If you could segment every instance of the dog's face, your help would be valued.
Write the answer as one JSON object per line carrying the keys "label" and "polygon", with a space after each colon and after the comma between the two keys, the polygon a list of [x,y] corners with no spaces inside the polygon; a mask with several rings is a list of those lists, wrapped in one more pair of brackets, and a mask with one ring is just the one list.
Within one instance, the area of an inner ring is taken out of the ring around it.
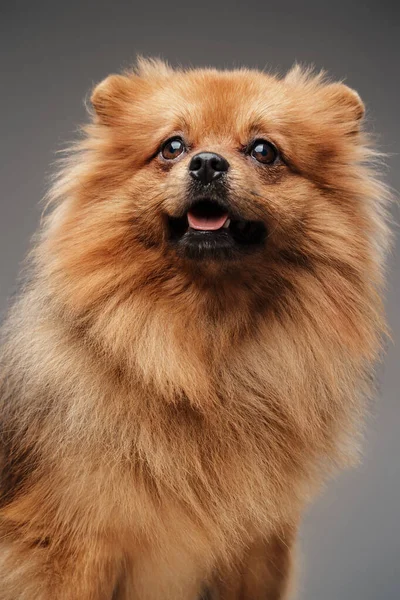
{"label": "dog's face", "polygon": [[99,119],[118,139],[125,153],[132,156],[132,167],[119,175],[125,176],[135,220],[131,223],[141,240],[155,246],[170,244],[179,256],[199,260],[244,260],[249,253],[271,251],[273,232],[277,227],[291,248],[308,213],[318,202],[318,209],[324,210],[322,187],[330,188],[349,158],[350,138],[363,111],[359,98],[345,86],[319,90],[319,98],[311,89],[308,94],[292,85],[254,72],[223,73],[195,71],[187,74],[162,72],[152,77],[110,77],[95,90],[93,100]]}
{"label": "dog's face", "polygon": [[182,273],[191,277],[210,272],[222,285],[224,274],[240,285],[240,276],[261,293],[280,289],[283,281],[291,288],[297,273],[333,265],[344,274],[367,268],[371,255],[372,211],[365,197],[371,192],[360,162],[366,157],[359,125],[365,110],[357,94],[342,84],[328,83],[295,67],[284,80],[248,69],[222,73],[214,70],[173,71],[161,64],[148,62],[137,73],[111,76],[97,86],[93,92],[94,120],[82,145],[82,157],[59,185],[58,193],[71,195],[54,236],[59,272],[72,275],[78,297],[86,289],[92,298],[125,286],[127,296],[133,281],[165,282]]}

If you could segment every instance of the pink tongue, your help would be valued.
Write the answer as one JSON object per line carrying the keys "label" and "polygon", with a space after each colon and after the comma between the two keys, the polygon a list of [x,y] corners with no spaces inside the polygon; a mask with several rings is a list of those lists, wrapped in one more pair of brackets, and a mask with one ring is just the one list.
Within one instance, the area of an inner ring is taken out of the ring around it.
{"label": "pink tongue", "polygon": [[220,216],[216,216],[208,217],[197,216],[190,212],[188,212],[188,221],[189,225],[192,229],[199,230],[215,231],[223,227],[226,222],[228,218],[228,214],[226,213]]}

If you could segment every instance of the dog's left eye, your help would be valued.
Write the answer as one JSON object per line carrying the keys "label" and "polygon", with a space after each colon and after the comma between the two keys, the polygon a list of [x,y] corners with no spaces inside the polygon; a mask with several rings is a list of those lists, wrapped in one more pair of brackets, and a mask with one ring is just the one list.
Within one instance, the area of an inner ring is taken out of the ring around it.
{"label": "dog's left eye", "polygon": [[277,160],[278,156],[278,151],[274,145],[267,141],[263,140],[256,140],[252,145],[249,152],[251,156],[259,162],[263,164],[273,164]]}
{"label": "dog's left eye", "polygon": [[173,160],[182,154],[186,149],[184,142],[179,138],[171,138],[164,143],[161,150],[162,157],[168,160]]}

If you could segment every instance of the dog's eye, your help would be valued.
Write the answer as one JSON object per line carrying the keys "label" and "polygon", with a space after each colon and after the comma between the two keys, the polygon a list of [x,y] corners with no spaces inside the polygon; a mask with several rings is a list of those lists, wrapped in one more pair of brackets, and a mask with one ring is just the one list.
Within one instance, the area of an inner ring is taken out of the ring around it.
{"label": "dog's eye", "polygon": [[252,145],[250,149],[250,155],[260,163],[269,165],[274,163],[278,157],[278,151],[272,143],[262,140],[256,140]]}
{"label": "dog's eye", "polygon": [[174,160],[184,152],[186,148],[183,141],[179,138],[171,138],[164,143],[161,150],[161,153],[164,159],[170,160]]}

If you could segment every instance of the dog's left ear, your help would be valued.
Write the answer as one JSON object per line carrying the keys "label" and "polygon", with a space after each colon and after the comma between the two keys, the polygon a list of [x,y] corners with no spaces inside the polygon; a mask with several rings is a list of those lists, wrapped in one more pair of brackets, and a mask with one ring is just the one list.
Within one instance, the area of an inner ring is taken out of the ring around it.
{"label": "dog's left ear", "polygon": [[327,103],[331,109],[353,124],[355,131],[359,129],[362,120],[365,114],[365,107],[359,95],[356,91],[344,84],[340,83],[325,84],[321,89],[320,94],[325,98]]}
{"label": "dog's left ear", "polygon": [[348,133],[357,133],[360,129],[361,123],[365,113],[365,107],[358,93],[353,89],[342,83],[331,83],[327,81],[324,71],[315,74],[312,69],[305,68],[300,65],[296,64],[287,74],[284,79],[285,83],[292,87],[302,90],[310,97],[313,108],[316,113],[327,112],[335,119],[336,123],[341,123]]}

